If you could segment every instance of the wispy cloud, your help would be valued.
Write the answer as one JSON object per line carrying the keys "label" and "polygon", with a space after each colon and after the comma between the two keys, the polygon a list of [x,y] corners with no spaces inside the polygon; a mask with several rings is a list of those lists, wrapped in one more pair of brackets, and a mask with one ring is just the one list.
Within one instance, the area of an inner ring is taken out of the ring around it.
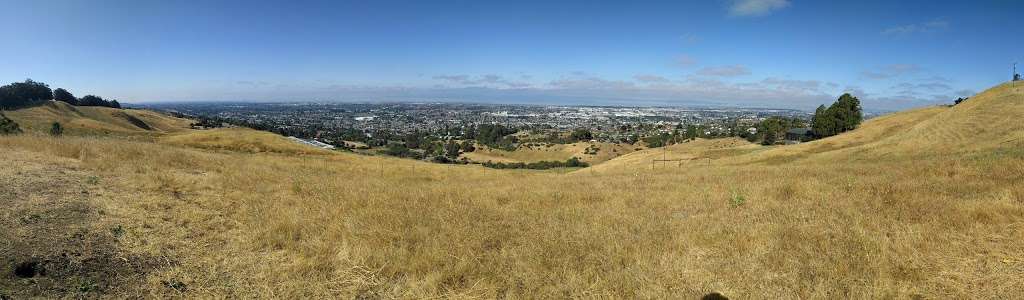
{"label": "wispy cloud", "polygon": [[702,76],[729,77],[733,77],[747,75],[751,74],[750,70],[746,67],[742,65],[731,65],[727,66],[707,67],[698,70],[696,74]]}
{"label": "wispy cloud", "polygon": [[941,31],[949,28],[949,22],[942,20],[934,20],[928,22],[904,25],[888,28],[882,31],[882,35],[888,35],[892,36],[897,35],[907,35],[921,33],[928,33]]}
{"label": "wispy cloud", "polygon": [[762,84],[775,87],[779,89],[792,90],[819,91],[823,84],[819,81],[815,80],[802,80],[784,79],[773,77],[768,77],[761,81]]}
{"label": "wispy cloud", "polygon": [[570,89],[597,90],[630,88],[634,86],[634,83],[626,81],[614,80],[610,80],[594,76],[590,76],[586,77],[579,77],[563,78],[551,81],[549,84],[550,87],[558,89]]}
{"label": "wispy cloud", "polygon": [[729,8],[729,14],[733,16],[744,17],[767,15],[775,11],[788,7],[791,3],[787,0],[733,0]]}
{"label": "wispy cloud", "polygon": [[900,91],[900,93],[909,94],[918,94],[918,91],[934,92],[947,91],[953,88],[949,85],[944,83],[934,82],[912,83],[905,82],[896,85],[891,88]]}
{"label": "wispy cloud", "polygon": [[433,77],[434,79],[448,81],[456,83],[464,83],[469,80],[470,77],[467,75],[438,75]]}
{"label": "wispy cloud", "polygon": [[[628,79],[609,78],[590,72],[565,73],[559,79],[541,82],[537,79],[531,84],[517,82],[525,79],[519,73],[478,75],[452,74],[432,76],[438,84],[399,86],[352,85],[336,82],[292,82],[276,87],[277,82],[270,82],[267,89],[252,89],[247,82],[226,81],[201,92],[201,96],[207,100],[298,101],[302,100],[367,102],[412,101],[450,101],[455,102],[617,105],[692,105],[794,108],[811,110],[821,104],[832,103],[841,92],[850,92],[860,97],[865,108],[873,110],[894,110],[917,106],[949,103],[958,97],[969,96],[974,93],[943,81],[944,77],[917,75],[901,77],[897,83],[877,89],[870,89],[833,82],[779,76],[775,77],[745,79],[694,75],[682,77],[669,77],[656,74],[638,74]],[[168,90],[163,101],[198,98],[196,91],[185,93],[174,90]],[[921,68],[898,65],[881,68],[900,72]],[[750,73],[746,72],[714,72],[718,74]],[[746,69],[729,66],[720,69]],[[224,91],[223,84],[232,88]]]}
{"label": "wispy cloud", "polygon": [[439,75],[432,77],[435,79],[445,81],[449,83],[466,86],[474,86],[478,85],[504,87],[507,88],[523,88],[531,86],[529,82],[511,80],[499,75],[489,74],[475,77],[467,75]]}
{"label": "wispy cloud", "polygon": [[241,81],[236,81],[235,84],[240,85],[254,87],[259,87],[266,86],[270,85],[270,83],[265,81],[255,81],[243,80]]}
{"label": "wispy cloud", "polygon": [[642,75],[638,75],[634,76],[634,79],[640,82],[647,83],[662,83],[669,82],[670,80],[666,78],[661,76],[654,75],[640,74]]}
{"label": "wispy cloud", "polygon": [[893,64],[891,65],[884,66],[876,70],[863,71],[861,74],[862,77],[870,79],[888,79],[912,73],[920,72],[923,69],[919,66],[914,64]]}
{"label": "wispy cloud", "polygon": [[697,60],[691,56],[686,54],[680,54],[676,59],[676,64],[683,67],[689,67],[693,66],[697,64]]}

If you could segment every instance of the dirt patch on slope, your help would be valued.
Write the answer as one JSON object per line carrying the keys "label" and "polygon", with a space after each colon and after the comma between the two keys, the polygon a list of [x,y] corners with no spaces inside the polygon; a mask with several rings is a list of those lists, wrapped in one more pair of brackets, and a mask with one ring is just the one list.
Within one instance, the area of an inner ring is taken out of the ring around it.
{"label": "dirt patch on slope", "polygon": [[90,201],[97,188],[95,178],[84,172],[76,170],[68,162],[25,152],[5,151],[0,170],[0,299],[37,297],[52,298],[79,298],[115,294],[124,296],[139,295],[138,287],[145,274],[157,265],[155,259],[131,255],[120,250],[118,239],[124,230],[119,227],[101,227],[98,221],[105,213]]}

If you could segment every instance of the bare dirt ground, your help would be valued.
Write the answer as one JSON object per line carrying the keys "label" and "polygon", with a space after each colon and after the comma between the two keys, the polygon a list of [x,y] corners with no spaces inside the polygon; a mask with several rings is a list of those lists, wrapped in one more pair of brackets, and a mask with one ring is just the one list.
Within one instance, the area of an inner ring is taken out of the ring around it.
{"label": "bare dirt ground", "polygon": [[15,151],[4,151],[0,160],[0,246],[0,299],[47,298],[92,298],[114,294],[128,297],[141,295],[139,289],[142,278],[158,264],[155,259],[130,255],[120,249],[118,239],[124,233],[122,228],[102,225],[105,212],[94,203],[95,197],[102,197],[97,178],[75,168],[73,161],[44,157],[35,153]]}

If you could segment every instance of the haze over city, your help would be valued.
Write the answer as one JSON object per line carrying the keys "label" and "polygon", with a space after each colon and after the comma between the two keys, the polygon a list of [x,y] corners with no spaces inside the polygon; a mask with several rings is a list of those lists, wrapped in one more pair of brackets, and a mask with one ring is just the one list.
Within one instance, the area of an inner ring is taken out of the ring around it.
{"label": "haze over city", "polygon": [[19,43],[0,48],[0,82],[21,81],[25,75],[84,94],[99,94],[128,103],[219,101],[299,101],[390,102],[414,101],[645,106],[726,106],[788,108],[810,110],[847,92],[859,97],[866,111],[893,110],[947,103],[1009,79],[1011,64],[1024,54],[1020,17],[1024,5],[1019,1],[835,1],[741,0],[733,1],[653,1],[613,3],[588,1],[443,2],[431,1],[213,1],[205,2],[155,1],[6,1],[0,14],[0,26],[6,29],[5,40]]}

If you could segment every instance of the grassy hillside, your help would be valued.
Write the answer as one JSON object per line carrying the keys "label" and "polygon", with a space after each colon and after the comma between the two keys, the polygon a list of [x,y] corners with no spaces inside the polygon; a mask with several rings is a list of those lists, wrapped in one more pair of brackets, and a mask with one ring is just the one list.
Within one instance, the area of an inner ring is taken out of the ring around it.
{"label": "grassy hillside", "polygon": [[[81,230],[96,236],[97,258],[112,252],[135,268],[116,269],[106,277],[83,271],[53,285],[70,285],[69,292],[53,289],[43,295],[110,293],[115,296],[214,298],[323,298],[697,298],[713,290],[737,298],[1014,298],[1024,287],[1024,157],[1015,118],[1024,114],[1024,94],[1019,85],[1004,85],[983,93],[954,108],[927,108],[873,119],[851,133],[797,146],[760,147],[737,140],[705,140],[669,147],[670,155],[711,158],[712,163],[651,170],[649,158],[659,156],[661,149],[639,151],[582,171],[564,173],[499,170],[345,154],[287,155],[199,149],[103,137],[52,137],[28,135],[0,137],[0,147],[17,170],[2,174],[28,174],[37,181],[64,180],[73,183],[64,201],[77,201],[89,218],[51,218],[43,212],[37,222],[17,223],[8,236],[20,239],[35,226],[79,220]],[[37,206],[49,189],[0,190],[1,196]],[[35,295],[28,280],[4,278],[0,287],[13,296]],[[80,293],[80,281],[112,277],[120,280]],[[38,259],[61,256],[60,246],[34,250]],[[42,176],[44,171],[65,176]],[[8,215],[30,215],[8,210]],[[89,193],[76,192],[79,184]]]}
{"label": "grassy hillside", "polygon": [[261,153],[266,152],[288,154],[329,154],[331,151],[297,143],[277,134],[245,128],[222,128],[212,130],[190,131],[169,135],[159,139],[159,143],[206,149],[251,153]]}
{"label": "grassy hillside", "polygon": [[64,128],[64,133],[72,135],[104,135],[127,136],[154,136],[183,130],[188,127],[189,121],[184,119],[176,118],[145,110],[116,109],[104,107],[73,106],[63,102],[49,101],[43,105],[11,111],[5,111],[4,114],[19,124],[24,131],[48,133],[53,122],[60,122]]}
{"label": "grassy hillside", "polygon": [[[671,145],[664,147],[648,149],[627,154],[598,165],[594,166],[594,171],[629,171],[648,170],[667,167],[676,168],[691,166],[697,164],[706,165],[709,159],[715,159],[764,150],[766,148],[739,138],[727,138],[723,139],[699,139],[689,142]],[[683,160],[680,162],[675,161],[652,163],[654,159],[663,160]]]}

